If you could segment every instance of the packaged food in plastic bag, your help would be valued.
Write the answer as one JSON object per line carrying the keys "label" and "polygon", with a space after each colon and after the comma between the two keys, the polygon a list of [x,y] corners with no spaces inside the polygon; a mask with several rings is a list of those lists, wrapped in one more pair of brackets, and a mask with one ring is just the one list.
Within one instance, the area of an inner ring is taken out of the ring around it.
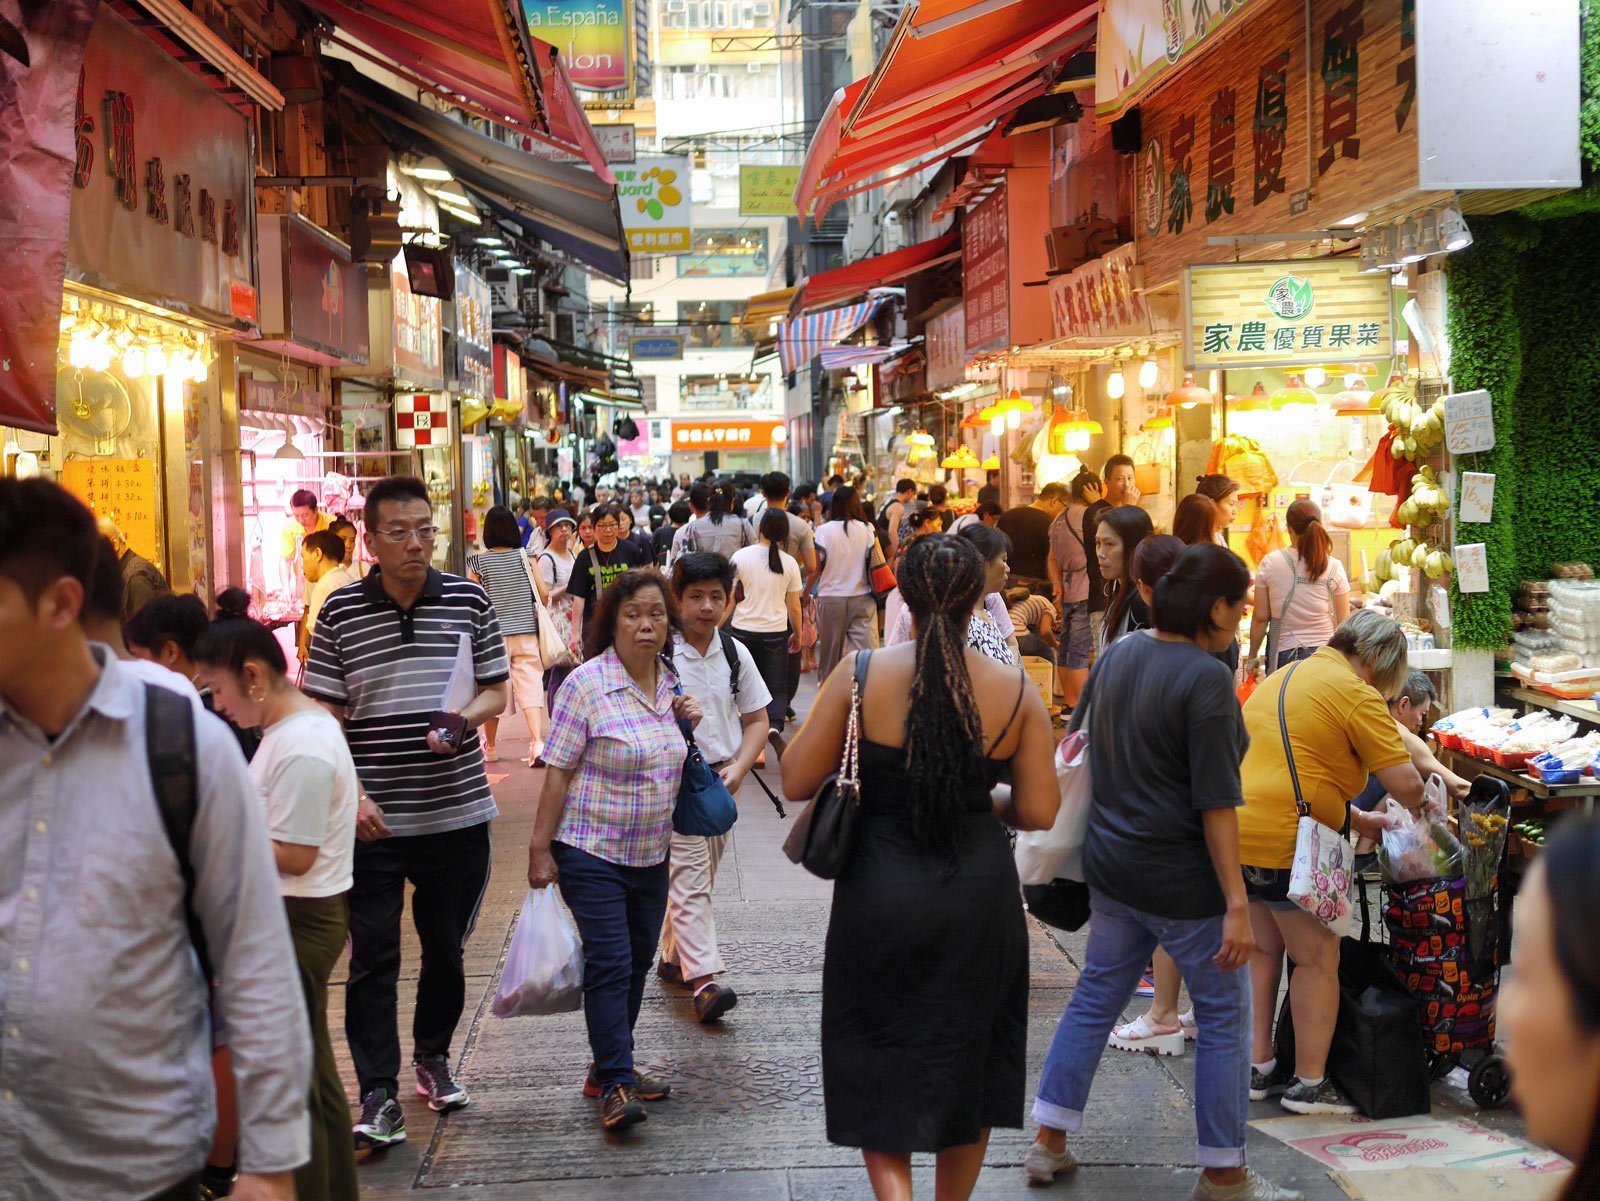
{"label": "packaged food in plastic bag", "polygon": [[492,1005],[492,1012],[500,1018],[568,1012],[580,1009],[582,1002],[583,959],[580,939],[562,912],[553,886],[527,892]]}
{"label": "packaged food in plastic bag", "polygon": [[1437,877],[1452,879],[1462,876],[1465,866],[1465,850],[1448,826],[1447,794],[1442,779],[1434,773],[1425,785],[1426,803],[1419,810],[1407,810],[1391,797],[1386,800],[1385,817],[1388,825],[1378,852],[1380,868],[1384,882],[1390,885]]}

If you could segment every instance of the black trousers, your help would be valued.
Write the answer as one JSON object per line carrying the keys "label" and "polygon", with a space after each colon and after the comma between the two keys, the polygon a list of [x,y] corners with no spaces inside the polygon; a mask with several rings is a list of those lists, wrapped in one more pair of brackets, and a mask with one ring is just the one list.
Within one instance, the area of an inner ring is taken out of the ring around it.
{"label": "black trousers", "polygon": [[412,919],[422,947],[413,1024],[413,1058],[449,1054],[451,1040],[464,1006],[463,948],[475,925],[490,873],[490,832],[488,822],[459,830],[355,843],[354,881],[349,898],[351,952],[346,1001],[345,1029],[362,1096],[379,1086],[397,1095],[401,1062],[397,1018],[397,987],[401,963],[401,929],[407,881],[413,884]]}
{"label": "black trousers", "polygon": [[790,657],[788,650],[789,634],[785,631],[766,633],[730,628],[729,633],[748,649],[763,680],[769,690],[770,698],[767,708],[770,728],[781,732],[784,728],[789,692],[788,672]]}
{"label": "black trousers", "polygon": [[[803,651],[795,650],[788,657],[786,698],[788,709],[792,709],[794,700],[797,695],[803,673]],[[798,645],[797,630],[791,626],[788,632],[789,636],[796,639],[794,644]]]}

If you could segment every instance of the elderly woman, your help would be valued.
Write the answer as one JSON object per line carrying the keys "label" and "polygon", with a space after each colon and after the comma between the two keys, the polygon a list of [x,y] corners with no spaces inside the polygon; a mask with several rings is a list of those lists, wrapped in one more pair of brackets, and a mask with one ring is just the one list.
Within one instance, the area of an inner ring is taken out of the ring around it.
{"label": "elderly woman", "polygon": [[583,941],[585,1018],[594,1061],[584,1086],[585,1095],[601,1097],[601,1123],[607,1131],[625,1129],[648,1117],[641,1101],[662,1099],[670,1089],[634,1070],[633,1032],[667,905],[672,816],[687,748],[678,719],[697,724],[702,713],[692,697],[675,697],[659,659],[678,623],[675,601],[655,569],[631,569],[605,588],[589,628],[588,660],[567,679],[545,748],[547,770],[529,846],[529,884],[537,890],[558,883]]}
{"label": "elderly woman", "polygon": [[[1339,936],[1286,897],[1298,836],[1296,794],[1281,730],[1286,728],[1299,788],[1313,818],[1334,831],[1351,824],[1362,834],[1377,835],[1383,820],[1354,809],[1349,800],[1362,792],[1370,772],[1399,803],[1411,809],[1423,805],[1423,785],[1386,704],[1401,691],[1407,677],[1407,645],[1399,625],[1373,612],[1359,610],[1337,628],[1327,646],[1267,678],[1242,708],[1250,744],[1242,765],[1245,804],[1239,815],[1239,847],[1256,946],[1251,965],[1254,1000],[1251,1100],[1281,1096],[1283,1109],[1300,1114],[1354,1113],[1356,1109],[1326,1074],[1326,1062],[1338,1009]],[[1280,1065],[1272,1055],[1272,1020],[1285,950],[1295,965],[1290,987],[1297,1063]]]}

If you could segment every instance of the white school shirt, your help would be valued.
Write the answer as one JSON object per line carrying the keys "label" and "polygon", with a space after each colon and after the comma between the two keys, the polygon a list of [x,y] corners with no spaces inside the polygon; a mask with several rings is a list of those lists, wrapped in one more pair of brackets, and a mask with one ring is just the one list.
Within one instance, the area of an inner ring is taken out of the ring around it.
{"label": "white school shirt", "polygon": [[738,693],[730,688],[731,668],[722,648],[722,638],[714,633],[707,653],[703,658],[682,634],[673,634],[673,663],[684,693],[699,702],[703,716],[694,733],[695,740],[707,764],[722,763],[736,756],[743,737],[742,716],[767,709],[771,695],[748,649],[736,639],[731,640],[731,646],[738,656],[740,664]]}
{"label": "white school shirt", "polygon": [[815,544],[826,552],[826,562],[820,575],[817,590],[818,597],[853,597],[872,594],[871,584],[867,572],[866,557],[877,535],[871,525],[858,521],[830,521],[818,527],[815,533]]}

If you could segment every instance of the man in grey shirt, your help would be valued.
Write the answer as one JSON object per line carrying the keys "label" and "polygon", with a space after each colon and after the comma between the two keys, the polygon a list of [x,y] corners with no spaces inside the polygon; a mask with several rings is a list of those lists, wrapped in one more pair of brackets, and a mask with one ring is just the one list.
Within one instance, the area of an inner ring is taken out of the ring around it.
{"label": "man in grey shirt", "polygon": [[[194,1197],[216,1121],[206,992],[185,920],[184,886],[146,764],[146,687],[102,645],[90,643],[78,618],[95,569],[99,534],[87,508],[46,480],[0,480],[0,1164],[0,1198],[33,1201],[72,1196],[117,1201]],[[294,1196],[292,1170],[309,1159],[310,1034],[264,814],[237,743],[221,720],[196,712],[194,736],[199,799],[188,853],[196,878],[193,901],[215,976],[210,1002],[228,1033],[238,1091],[241,1172],[233,1195],[246,1201],[286,1201]]]}

